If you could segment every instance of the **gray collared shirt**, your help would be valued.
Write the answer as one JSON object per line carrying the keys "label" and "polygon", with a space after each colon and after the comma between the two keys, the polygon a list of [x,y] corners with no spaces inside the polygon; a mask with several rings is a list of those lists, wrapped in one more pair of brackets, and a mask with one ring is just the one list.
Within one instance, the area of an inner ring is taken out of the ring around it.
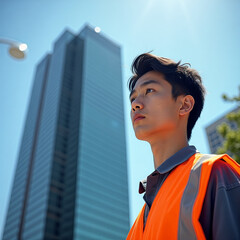
{"label": "gray collared shirt", "polygon": [[[204,232],[207,239],[240,239],[240,209],[239,205],[240,195],[240,179],[238,174],[223,161],[219,161],[213,166],[201,213],[199,220],[202,226]],[[143,197],[146,203],[146,207],[144,213],[144,228],[146,223],[149,212],[156,195],[165,180],[173,169],[177,166],[186,161],[197,152],[196,148],[193,146],[187,146],[179,151],[169,158],[162,164],[151,174],[147,178],[147,179],[140,182],[139,187],[139,193],[145,193]]]}

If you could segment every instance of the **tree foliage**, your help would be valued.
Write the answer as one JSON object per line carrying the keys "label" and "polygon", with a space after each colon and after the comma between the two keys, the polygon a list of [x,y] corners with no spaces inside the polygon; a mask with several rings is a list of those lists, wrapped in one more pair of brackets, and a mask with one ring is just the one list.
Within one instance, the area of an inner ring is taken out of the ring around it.
{"label": "tree foliage", "polygon": [[[218,128],[218,131],[224,139],[224,142],[222,146],[218,149],[218,153],[220,154],[222,153],[231,152],[234,159],[239,163],[240,163],[240,110],[236,111],[238,112],[234,112],[227,114],[226,118],[227,118],[229,122],[232,122],[236,124],[237,128],[232,128],[226,123],[221,124]],[[239,92],[238,96],[230,97],[229,97],[225,94],[222,96],[225,101],[232,102],[236,102],[239,107],[240,107],[240,85],[239,88]]]}

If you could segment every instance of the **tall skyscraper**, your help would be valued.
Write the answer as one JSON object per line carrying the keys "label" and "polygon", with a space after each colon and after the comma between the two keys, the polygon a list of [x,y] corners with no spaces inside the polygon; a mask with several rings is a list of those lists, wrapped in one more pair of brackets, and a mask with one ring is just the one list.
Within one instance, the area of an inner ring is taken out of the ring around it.
{"label": "tall skyscraper", "polygon": [[53,52],[44,57],[37,67],[34,83],[20,149],[3,236],[3,240],[36,240],[105,239],[125,239],[129,228],[129,208],[127,167],[123,99],[120,47],[88,26],[85,26],[78,36],[68,31],[64,32],[55,43]]}
{"label": "tall skyscraper", "polygon": [[[219,134],[218,130],[217,130],[220,125],[224,123],[227,123],[232,129],[236,129],[237,127],[236,123],[228,121],[226,117],[226,116],[228,113],[226,114],[205,128],[208,140],[211,153],[216,154],[218,149],[218,148],[222,146],[224,141],[223,137]],[[229,112],[229,113],[239,111],[240,109],[239,107],[238,107]],[[228,153],[229,155],[233,155],[229,152]]]}

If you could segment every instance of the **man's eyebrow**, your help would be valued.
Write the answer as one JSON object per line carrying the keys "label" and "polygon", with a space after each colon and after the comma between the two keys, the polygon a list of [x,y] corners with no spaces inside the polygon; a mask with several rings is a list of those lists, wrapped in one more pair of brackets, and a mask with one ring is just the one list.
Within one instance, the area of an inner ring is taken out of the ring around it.
{"label": "man's eyebrow", "polygon": [[[145,86],[149,84],[153,84],[152,83],[161,85],[161,83],[155,80],[149,80],[145,82],[140,85],[139,88],[143,88],[141,87]],[[133,94],[133,92],[134,94],[136,90],[133,89],[130,94],[129,97],[130,98]]]}

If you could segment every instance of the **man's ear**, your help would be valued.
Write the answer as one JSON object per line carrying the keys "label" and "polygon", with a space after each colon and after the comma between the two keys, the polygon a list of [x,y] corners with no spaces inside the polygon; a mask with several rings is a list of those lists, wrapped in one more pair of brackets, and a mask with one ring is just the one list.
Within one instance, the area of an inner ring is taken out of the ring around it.
{"label": "man's ear", "polygon": [[190,95],[185,95],[187,96],[183,96],[182,100],[181,98],[182,102],[181,100],[182,103],[179,111],[179,115],[182,116],[187,115],[185,114],[190,114],[190,113],[194,106],[195,102],[194,98]]}

